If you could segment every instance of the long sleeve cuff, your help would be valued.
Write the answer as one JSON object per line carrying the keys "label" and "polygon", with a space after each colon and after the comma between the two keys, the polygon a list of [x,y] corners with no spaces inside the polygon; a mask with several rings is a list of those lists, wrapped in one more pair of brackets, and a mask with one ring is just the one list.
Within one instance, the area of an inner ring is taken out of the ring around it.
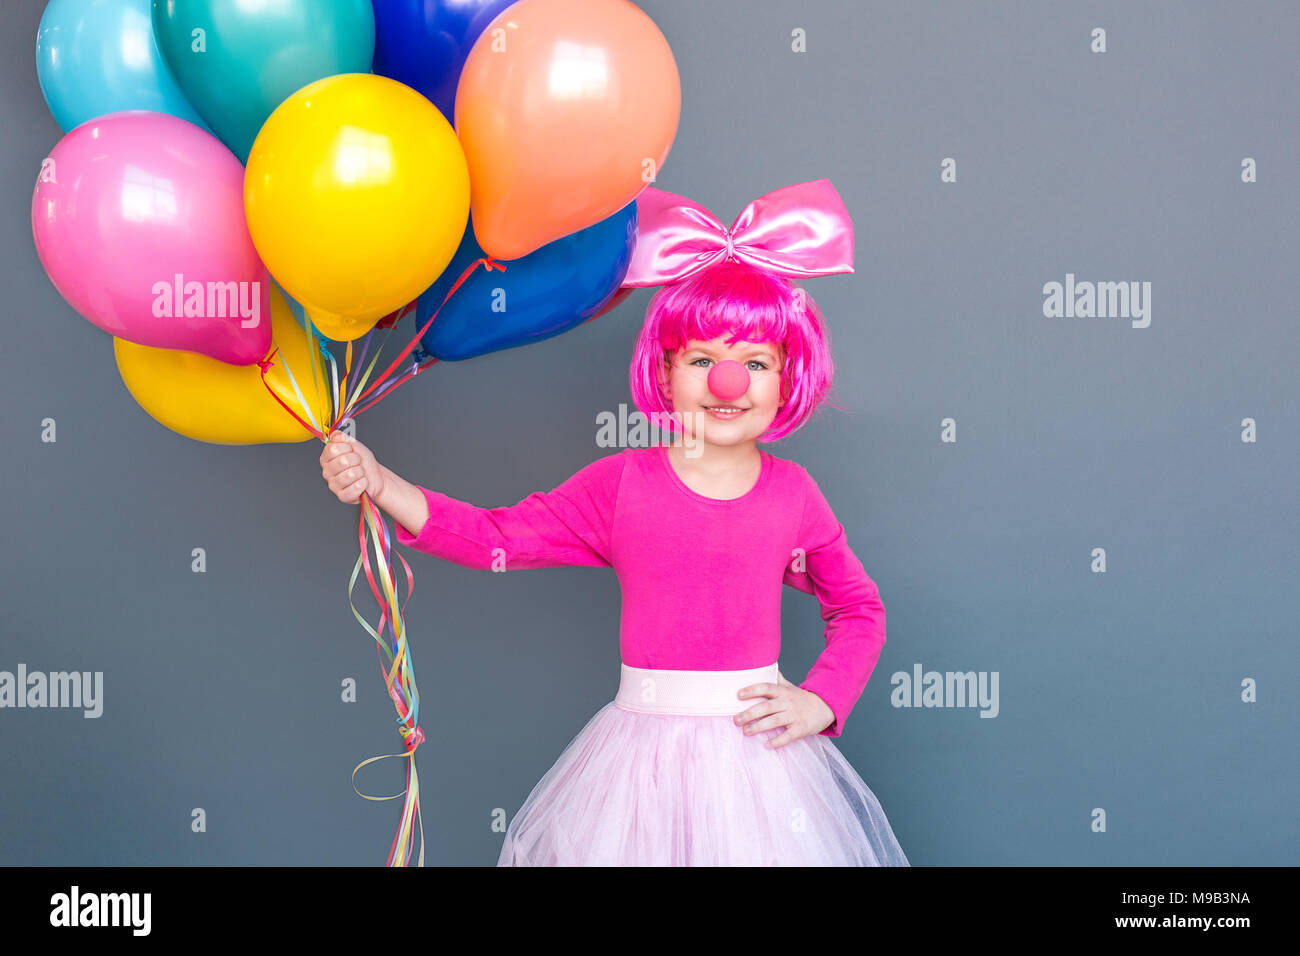
{"label": "long sleeve cuff", "polygon": [[475,520],[482,510],[467,503],[417,485],[428,502],[429,516],[422,528],[414,533],[399,523],[394,521],[396,539],[399,544],[445,559],[466,567],[482,569],[490,568],[492,545],[452,530],[456,524],[467,525]]}
{"label": "long sleeve cuff", "polygon": [[461,564],[470,557],[482,557],[482,545],[456,534],[447,527],[447,515],[458,510],[463,514],[477,511],[473,506],[417,485],[428,504],[428,517],[423,526],[413,532],[398,522],[394,522],[396,539],[399,544]]}
{"label": "long sleeve cuff", "polygon": [[814,677],[810,677],[798,686],[817,695],[825,702],[832,712],[835,718],[829,726],[820,732],[820,736],[837,737],[842,735],[843,724],[852,708],[854,702],[845,702],[839,699],[841,695],[837,695],[835,691],[825,685]]}

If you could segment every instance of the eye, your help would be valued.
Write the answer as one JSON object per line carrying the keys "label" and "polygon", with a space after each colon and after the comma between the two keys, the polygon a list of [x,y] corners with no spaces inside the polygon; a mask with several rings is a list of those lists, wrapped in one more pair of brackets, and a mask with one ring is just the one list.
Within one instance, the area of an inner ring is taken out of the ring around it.
{"label": "eye", "polygon": [[701,357],[691,362],[690,365],[703,368],[699,363],[702,362],[711,362],[712,360],[706,357]]}
{"label": "eye", "polygon": [[760,360],[750,360],[746,365],[753,366],[759,366],[756,368],[751,368],[751,371],[765,371],[768,367],[765,363]]}

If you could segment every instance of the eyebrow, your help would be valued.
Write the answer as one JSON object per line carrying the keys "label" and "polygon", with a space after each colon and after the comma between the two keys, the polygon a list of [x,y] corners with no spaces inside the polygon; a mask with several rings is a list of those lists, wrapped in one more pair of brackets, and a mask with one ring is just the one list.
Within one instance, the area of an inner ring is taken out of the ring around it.
{"label": "eyebrow", "polygon": [[[773,350],[766,346],[758,345],[742,353],[747,359],[756,356],[765,356],[775,361],[777,355]],[[700,353],[709,357],[716,357],[713,348],[697,346],[686,350],[686,354]]]}

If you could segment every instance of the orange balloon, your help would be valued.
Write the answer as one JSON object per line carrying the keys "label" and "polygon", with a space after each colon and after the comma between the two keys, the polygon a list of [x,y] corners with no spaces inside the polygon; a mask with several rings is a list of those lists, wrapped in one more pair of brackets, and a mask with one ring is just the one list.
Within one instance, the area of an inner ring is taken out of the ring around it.
{"label": "orange balloon", "polygon": [[662,32],[644,12],[626,0],[519,0],[500,13],[479,36],[463,67],[456,95],[455,126],[469,166],[471,212],[475,240],[492,257],[509,261],[610,217],[653,183],[672,145],[680,118],[681,88],[675,60]]}

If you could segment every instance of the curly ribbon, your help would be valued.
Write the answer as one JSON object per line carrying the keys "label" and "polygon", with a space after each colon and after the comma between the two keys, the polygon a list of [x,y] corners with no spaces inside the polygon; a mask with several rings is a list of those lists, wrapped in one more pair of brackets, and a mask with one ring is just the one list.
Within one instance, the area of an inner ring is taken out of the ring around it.
{"label": "curly ribbon", "polygon": [[[419,697],[407,644],[404,620],[405,602],[398,606],[390,559],[391,541],[378,509],[367,496],[362,496],[363,528],[360,532],[361,553],[351,575],[348,590],[349,604],[356,619],[376,640],[378,648],[390,665],[386,675],[382,666],[380,672],[398,713],[398,730],[404,741],[406,755],[384,755],[370,758],[357,766],[352,773],[354,791],[368,800],[388,800],[406,794],[401,823],[388,857],[388,865],[410,865],[412,812],[420,830],[420,853],[417,865],[423,866],[424,840],[419,805],[419,787],[413,754],[425,737],[418,723]],[[355,775],[361,767],[388,757],[409,758],[406,768],[407,786],[401,793],[386,797],[373,797],[356,790]],[[384,596],[378,631],[372,629],[355,607],[351,595],[363,563],[372,591],[378,590],[369,559],[369,551],[364,528],[368,528],[375,545],[375,555]],[[407,601],[413,590],[413,575],[405,559],[398,554],[407,575]],[[385,624],[391,618],[394,643],[391,647],[384,638]]]}
{"label": "curly ribbon", "polygon": [[[360,553],[348,583],[348,600],[354,617],[375,640],[381,658],[380,673],[397,712],[397,725],[406,753],[378,755],[361,762],[352,772],[353,791],[367,800],[382,801],[405,797],[398,829],[387,858],[387,866],[409,866],[417,827],[421,843],[416,866],[424,866],[424,840],[415,753],[426,737],[419,725],[419,695],[408,645],[404,611],[414,587],[414,577],[404,557],[398,554],[407,578],[406,601],[400,601],[392,561],[392,540],[379,509],[366,492],[360,496],[361,514],[358,529]],[[331,418],[327,429],[319,426],[288,364],[280,359],[306,420],[293,410],[265,379],[279,349],[273,349],[259,364],[261,379],[274,399],[309,432],[326,443],[342,421],[359,415],[438,360],[417,347],[440,310],[481,262],[487,271],[507,268],[488,256],[472,262],[452,286],[441,303],[412,339],[376,380],[367,387],[384,345],[399,321],[417,306],[414,301],[382,318],[364,338],[353,375],[353,342],[347,343],[342,376],[335,357],[322,339],[319,347],[330,367]],[[388,758],[406,759],[406,787],[399,793],[382,797],[366,795],[356,789],[355,775],[363,766]],[[354,605],[352,593],[362,568],[381,613],[377,628],[372,628]],[[385,333],[365,371],[361,372],[376,329]],[[408,370],[394,374],[409,355],[413,362]]]}

